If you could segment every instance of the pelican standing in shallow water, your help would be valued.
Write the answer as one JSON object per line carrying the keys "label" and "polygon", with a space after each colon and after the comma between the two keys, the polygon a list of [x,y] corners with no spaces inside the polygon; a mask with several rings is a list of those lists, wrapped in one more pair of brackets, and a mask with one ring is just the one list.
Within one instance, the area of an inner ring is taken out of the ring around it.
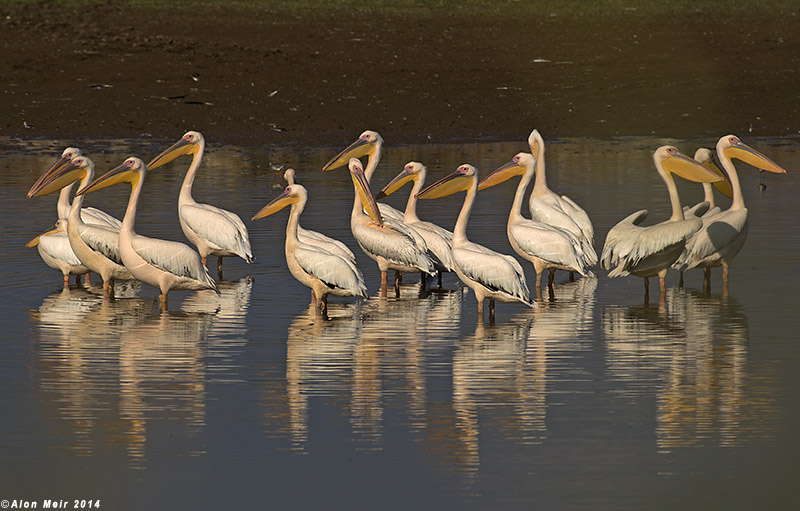
{"label": "pelican standing in shallow water", "polygon": [[581,241],[584,258],[588,267],[597,264],[597,255],[593,245],[594,241],[594,233],[593,226],[589,217],[579,205],[565,195],[560,196],[551,190],[547,185],[545,161],[545,149],[544,142],[538,130],[534,129],[529,136],[528,142],[532,155],[536,159],[535,178],[535,183],[530,196],[529,205],[532,219],[541,222],[569,231]]}
{"label": "pelican standing in shallow water", "polygon": [[[100,275],[103,282],[103,294],[105,298],[113,298],[113,285],[115,280],[134,280],[134,276],[123,264],[119,248],[119,227],[107,225],[91,224],[84,222],[82,213],[84,196],[80,195],[75,197],[69,211],[66,231],[70,245],[78,259],[91,270]],[[35,197],[46,195],[60,189],[71,189],[77,181],[84,187],[94,179],[94,162],[86,156],[75,156],[67,163],[48,172],[45,179],[38,182],[30,191],[28,196]]]}
{"label": "pelican standing in shallow water", "polygon": [[179,141],[153,159],[147,167],[150,171],[169,162],[180,156],[192,154],[192,161],[183,181],[178,201],[179,219],[181,227],[187,239],[196,246],[201,256],[203,264],[207,265],[207,257],[212,254],[218,257],[217,269],[219,278],[222,278],[222,258],[230,256],[239,256],[248,263],[252,263],[253,259],[248,232],[240,217],[234,213],[211,205],[196,202],[192,196],[192,186],[198,169],[201,163],[205,148],[205,138],[197,131],[187,131]]}
{"label": "pelican standing in shallow water", "polygon": [[611,228],[607,235],[601,258],[602,269],[610,270],[609,277],[632,275],[643,277],[645,286],[645,302],[649,299],[649,277],[658,275],[660,284],[661,300],[665,299],[666,293],[665,277],[668,269],[683,251],[687,237],[701,228],[702,222],[698,217],[685,218],[675,183],[672,174],[676,174],[686,179],[697,182],[717,182],[721,177],[691,158],[682,154],[673,146],[661,146],[654,152],[653,159],[657,171],[667,187],[672,207],[672,214],[668,220],[651,226],[643,227],[638,226],[647,216],[647,210],[640,210],[630,215]]}
{"label": "pelican standing in shallow water", "polygon": [[433,261],[438,273],[438,284],[441,288],[442,272],[454,272],[454,264],[452,256],[452,241],[453,233],[433,223],[421,220],[418,216],[416,211],[417,201],[416,194],[423,188],[426,175],[426,168],[422,163],[412,161],[406,164],[400,173],[377,194],[376,200],[392,194],[403,187],[408,182],[414,182],[412,189],[406,204],[403,219],[404,223],[418,232],[424,239],[429,250],[434,256]]}
{"label": "pelican standing in shallow water", "polygon": [[[424,272],[434,276],[435,270],[433,262],[424,249],[418,246],[409,232],[409,228],[400,222],[382,218],[377,204],[372,194],[360,160],[351,157],[348,165],[353,179],[355,194],[351,217],[351,230],[362,251],[377,262],[381,275],[380,296],[386,297],[388,285],[387,273],[389,269],[406,272]],[[396,284],[395,292],[399,297],[399,288]]]}
{"label": "pelican standing in shallow water", "polygon": [[317,297],[317,310],[323,315],[327,315],[327,298],[329,294],[336,296],[354,296],[367,297],[367,290],[361,273],[350,260],[323,248],[305,243],[298,238],[299,219],[307,201],[307,191],[302,185],[290,184],[283,193],[271,201],[253,216],[252,221],[274,214],[287,206],[291,208],[286,230],[285,253],[287,264],[291,273],[298,281],[312,290],[312,297]]}
{"label": "pelican standing in shallow water", "polygon": [[76,284],[80,284],[80,276],[89,274],[90,270],[79,260],[70,246],[67,236],[66,227],[67,219],[59,218],[54,228],[41,233],[27,243],[25,247],[37,247],[38,252],[46,265],[62,273],[63,277],[63,284],[65,288],[69,286],[69,275],[76,275]]}
{"label": "pelican standing in shallow water", "polygon": [[732,204],[727,210],[702,217],[702,227],[687,240],[685,249],[674,265],[682,271],[692,268],[704,268],[704,286],[707,290],[710,286],[710,272],[713,267],[722,267],[723,295],[728,293],[728,278],[730,264],[741,249],[746,239],[748,230],[748,211],[745,205],[738,175],[731,159],[735,158],[762,170],[777,173],[787,173],[784,169],[767,157],[742,142],[735,135],[727,135],[720,138],[716,146],[717,155],[728,177],[732,191]]}
{"label": "pelican standing in shallow water", "polygon": [[521,211],[525,192],[534,175],[536,162],[534,157],[528,153],[518,153],[512,160],[499,168],[480,182],[478,190],[482,190],[499,184],[515,176],[522,176],[518,185],[507,223],[507,234],[510,244],[517,254],[532,263],[536,272],[536,291],[538,299],[541,292],[541,283],[543,271],[548,270],[548,289],[551,300],[554,295],[553,281],[555,270],[576,272],[583,276],[588,274],[580,240],[569,231],[544,223],[524,218]]}
{"label": "pelican standing in shallow water", "polygon": [[211,289],[216,291],[216,284],[209,274],[198,253],[183,243],[150,238],[139,235],[133,232],[139,199],[144,185],[147,169],[142,160],[133,157],[127,159],[123,163],[79,190],[77,196],[93,192],[120,183],[131,183],[131,193],[119,235],[119,244],[122,261],[135,278],[160,290],[160,302],[162,311],[167,311],[167,294],[171,289],[196,290]]}
{"label": "pelican standing in shallow water", "polygon": [[448,196],[466,190],[466,195],[455,225],[452,243],[452,251],[456,272],[462,282],[473,290],[477,299],[479,319],[483,321],[483,301],[489,299],[489,315],[490,321],[494,319],[494,300],[506,302],[520,302],[532,307],[536,305],[530,298],[529,292],[522,267],[515,258],[491,250],[468,240],[466,230],[470,214],[475,201],[478,189],[478,173],[475,167],[468,164],[460,166],[452,173],[429,186],[417,194],[417,199],[434,199]]}
{"label": "pelican standing in shallow water", "polygon": [[[356,261],[355,256],[351,250],[342,242],[316,231],[306,229],[300,226],[298,221],[297,230],[297,238],[302,243],[319,247],[329,252],[343,257],[355,265]],[[289,185],[297,184],[295,170],[289,167],[284,173],[283,177]]]}

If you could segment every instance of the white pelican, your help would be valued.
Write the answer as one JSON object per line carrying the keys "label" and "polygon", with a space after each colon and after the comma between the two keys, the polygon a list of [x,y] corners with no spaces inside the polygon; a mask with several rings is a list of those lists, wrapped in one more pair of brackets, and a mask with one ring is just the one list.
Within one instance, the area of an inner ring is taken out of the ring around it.
{"label": "white pelican", "polygon": [[597,254],[594,248],[594,232],[592,223],[585,211],[576,203],[564,195],[559,196],[548,187],[546,178],[545,163],[545,149],[544,142],[538,130],[534,129],[529,136],[528,143],[533,156],[536,160],[535,183],[530,196],[529,205],[532,219],[555,226],[570,232],[581,241],[585,260],[588,267],[597,264]]}
{"label": "white pelican", "polygon": [[452,241],[453,233],[433,223],[421,220],[418,216],[416,211],[417,201],[416,194],[423,188],[426,175],[426,167],[421,163],[412,161],[406,164],[400,173],[377,194],[376,200],[392,194],[401,188],[407,183],[413,181],[414,183],[405,208],[403,219],[404,223],[418,232],[424,239],[429,250],[433,255],[434,266],[438,272],[438,283],[441,287],[441,272],[452,272],[455,268],[452,255]]}
{"label": "white pelican", "polygon": [[299,219],[307,201],[307,191],[302,185],[290,184],[283,193],[271,201],[253,216],[253,221],[273,214],[290,205],[291,209],[286,229],[285,252],[287,264],[292,275],[301,283],[310,288],[317,299],[319,312],[324,316],[327,312],[327,298],[329,294],[336,296],[353,296],[368,297],[362,274],[349,259],[328,251],[321,247],[305,243],[298,238]]}
{"label": "white pelican", "polygon": [[[352,143],[339,153],[323,166],[322,171],[332,170],[349,164],[351,158],[360,158],[364,156],[368,156],[368,161],[364,171],[366,177],[366,181],[369,183],[380,161],[383,145],[383,139],[377,132],[370,130],[366,130],[361,134],[357,140]],[[403,221],[404,214],[391,206],[387,204],[379,204],[380,214],[382,218],[390,218],[399,221]]]}
{"label": "white pelican", "polygon": [[698,217],[709,216],[719,213],[721,210],[716,205],[713,192],[714,188],[727,197],[732,198],[733,192],[729,182],[725,178],[726,176],[718,167],[714,160],[713,152],[707,148],[700,148],[695,152],[694,159],[722,177],[722,180],[711,183],[701,183],[704,191],[704,200],[691,207],[684,206],[684,212],[685,216],[693,215]]}
{"label": "white pelican", "polygon": [[122,261],[135,278],[159,289],[162,312],[167,310],[167,293],[172,289],[198,290],[207,289],[216,290],[216,284],[210,276],[198,253],[182,243],[151,238],[138,235],[134,231],[135,218],[139,199],[144,185],[147,169],[140,159],[132,157],[127,159],[120,165],[77,191],[78,196],[99,190],[115,184],[127,182],[131,184],[131,193],[119,235],[119,244]]}
{"label": "white pelican", "polygon": [[645,287],[645,300],[648,300],[649,283],[648,278],[655,275],[659,276],[662,301],[665,297],[666,291],[665,279],[667,270],[683,251],[687,237],[701,228],[702,222],[698,217],[685,218],[672,173],[695,182],[716,182],[722,178],[691,158],[682,154],[673,146],[661,146],[654,152],[653,159],[657,171],[666,184],[672,207],[672,214],[668,220],[651,226],[643,227],[638,226],[647,216],[647,210],[640,210],[630,215],[611,228],[607,235],[601,258],[602,269],[610,270],[609,277],[625,276],[631,274],[644,278]]}
{"label": "white pelican", "polygon": [[784,169],[767,157],[742,142],[735,135],[727,135],[720,138],[716,146],[717,155],[728,177],[732,190],[732,205],[726,210],[702,218],[702,228],[687,240],[685,249],[675,264],[682,271],[692,268],[704,268],[704,284],[707,289],[710,285],[710,268],[722,266],[723,293],[727,295],[729,267],[733,259],[741,249],[747,236],[748,228],[748,211],[745,205],[739,179],[731,158],[736,158],[757,168],[776,173],[787,173]]}
{"label": "white pelican", "polygon": [[[107,225],[84,223],[82,204],[85,198],[81,195],[75,198],[68,213],[67,234],[70,245],[78,259],[91,270],[99,274],[103,281],[103,297],[113,297],[113,281],[118,280],[131,280],[135,278],[123,264],[119,248],[119,228]],[[37,183],[28,194],[33,197],[46,195],[60,189],[71,189],[76,181],[80,181],[83,188],[94,179],[94,163],[86,156],[75,156],[67,163],[48,172],[47,179]]]}
{"label": "white pelican", "polygon": [[77,257],[70,246],[66,231],[66,219],[60,217],[54,228],[41,233],[27,243],[26,247],[36,247],[42,259],[46,265],[62,273],[64,287],[69,287],[69,275],[76,275],[76,283],[80,284],[80,275],[87,275],[90,271]]}
{"label": "white pelican", "polygon": [[192,161],[183,182],[178,201],[179,219],[182,230],[189,241],[196,246],[201,256],[203,264],[207,264],[207,257],[212,254],[218,257],[217,274],[222,277],[222,257],[239,256],[248,263],[252,263],[253,259],[248,232],[240,217],[234,213],[211,205],[196,202],[192,196],[192,186],[203,156],[205,147],[204,137],[198,131],[187,131],[179,141],[153,159],[147,169],[152,170],[169,162],[180,156],[192,154]]}
{"label": "white pelican", "polygon": [[[435,275],[435,267],[425,248],[418,246],[410,233],[411,229],[400,222],[382,218],[377,205],[371,193],[361,162],[356,158],[350,158],[349,167],[354,184],[355,194],[354,203],[351,215],[351,230],[355,239],[366,254],[378,263],[381,274],[381,296],[387,296],[387,271],[391,269],[404,272],[424,272],[430,275]],[[395,291],[399,294],[399,286]]]}
{"label": "white pelican", "polygon": [[527,219],[522,216],[522,206],[526,190],[535,173],[536,160],[531,154],[522,152],[515,155],[513,159],[482,180],[477,190],[482,190],[499,184],[514,176],[522,176],[516,190],[507,225],[507,234],[511,245],[517,254],[532,263],[536,272],[536,286],[537,298],[540,292],[542,276],[545,269],[549,270],[548,289],[552,298],[554,292],[553,284],[555,270],[576,272],[585,277],[588,273],[581,243],[575,235],[568,231],[542,222]]}
{"label": "white pelican", "polygon": [[[356,258],[352,251],[342,242],[316,231],[306,229],[298,224],[297,229],[297,238],[302,243],[319,247],[329,252],[343,257],[354,264],[356,264]],[[284,173],[283,177],[289,185],[297,184],[295,170],[289,167]]]}
{"label": "white pelican", "polygon": [[417,194],[418,199],[432,199],[444,197],[463,191],[467,192],[455,225],[452,243],[452,249],[456,273],[463,283],[472,289],[478,302],[478,314],[483,321],[483,301],[489,298],[489,316],[492,321],[494,317],[494,301],[513,302],[520,302],[533,307],[536,301],[531,300],[522,267],[515,258],[491,250],[468,240],[466,230],[469,218],[478,190],[478,173],[476,168],[468,164],[460,166],[452,173],[429,186]]}

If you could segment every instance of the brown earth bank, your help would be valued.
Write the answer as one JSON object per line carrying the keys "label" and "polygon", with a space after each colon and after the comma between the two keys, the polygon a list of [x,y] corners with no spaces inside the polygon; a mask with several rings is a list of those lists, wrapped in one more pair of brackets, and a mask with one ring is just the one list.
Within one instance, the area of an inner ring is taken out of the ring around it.
{"label": "brown earth bank", "polygon": [[524,140],[533,127],[550,137],[652,135],[667,137],[718,136],[728,133],[757,136],[796,135],[800,127],[800,21],[794,12],[781,15],[721,10],[717,12],[645,15],[633,10],[602,15],[553,15],[547,12],[518,14],[510,3],[508,13],[450,12],[441,9],[400,12],[352,12],[346,9],[281,11],[255,5],[142,7],[119,3],[0,2],[0,98],[0,136],[56,139],[149,137],[172,140],[188,129],[200,130],[212,144],[315,146],[348,143],[366,128],[379,131],[389,144],[485,140]]}

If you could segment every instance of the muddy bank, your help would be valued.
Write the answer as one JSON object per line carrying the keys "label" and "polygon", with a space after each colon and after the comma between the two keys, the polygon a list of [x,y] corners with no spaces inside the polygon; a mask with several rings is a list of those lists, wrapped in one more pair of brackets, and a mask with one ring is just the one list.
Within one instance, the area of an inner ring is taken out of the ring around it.
{"label": "muddy bank", "polygon": [[728,132],[756,136],[797,134],[800,129],[800,23],[797,16],[725,15],[646,16],[633,12],[597,17],[491,15],[430,13],[373,15],[338,11],[292,16],[257,7],[228,9],[211,7],[144,9],[102,3],[79,7],[47,3],[0,5],[0,74],[3,82],[0,136],[59,138],[147,136],[172,140],[190,128],[202,131],[210,143],[312,145],[347,143],[366,128],[379,130],[389,144],[478,139],[523,140],[534,126],[548,136],[658,135],[666,137],[719,136]]}

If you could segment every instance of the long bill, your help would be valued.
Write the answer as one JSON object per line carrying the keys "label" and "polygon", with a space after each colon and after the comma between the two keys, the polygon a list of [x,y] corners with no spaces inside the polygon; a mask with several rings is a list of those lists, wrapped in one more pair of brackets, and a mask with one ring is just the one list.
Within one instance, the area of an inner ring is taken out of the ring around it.
{"label": "long bill", "polygon": [[37,197],[51,193],[56,190],[52,190],[46,193],[41,193],[41,189],[50,178],[53,173],[57,172],[64,167],[68,165],[72,160],[68,157],[63,156],[54,164],[36,181],[27,194],[27,198]]}
{"label": "long bill", "polygon": [[679,176],[685,179],[696,182],[704,182],[713,183],[722,180],[722,176],[717,174],[692,158],[676,151],[663,161],[662,165],[665,171]]}
{"label": "long bill", "polygon": [[406,184],[415,180],[417,174],[408,171],[404,169],[375,196],[376,200],[389,196],[400,189]]}
{"label": "long bill", "polygon": [[498,185],[513,177],[521,175],[526,171],[526,169],[513,160],[511,160],[490,174],[485,178],[481,180],[478,186],[479,191]]}
{"label": "long bill", "polygon": [[460,170],[457,170],[444,177],[417,193],[416,197],[419,199],[433,199],[445,197],[469,189],[473,181],[472,177],[464,175]]}
{"label": "long bill", "polygon": [[724,150],[725,154],[730,158],[736,158],[748,164],[763,170],[775,173],[786,173],[786,170],[781,167],[776,163],[766,156],[740,141],[739,142]]}
{"label": "long bill", "polygon": [[147,165],[148,169],[151,170],[166,164],[181,156],[194,153],[195,147],[192,143],[182,138],[180,140],[158,155]]}
{"label": "long bill", "polygon": [[722,177],[722,180],[711,183],[720,193],[731,199],[733,198],[733,190],[727,176],[718,166],[715,161],[711,160],[701,163],[714,173]]}
{"label": "long bill", "polygon": [[47,179],[40,179],[28,193],[28,197],[41,197],[60,190],[71,183],[84,177],[85,171],[80,165],[76,164],[72,161],[67,161],[67,163],[57,168],[50,170],[42,177]]}
{"label": "long bill", "polygon": [[117,184],[126,182],[131,184],[134,189],[142,176],[128,165],[127,161],[96,179],[76,192],[76,196],[97,191],[104,188]]}
{"label": "long bill", "polygon": [[41,237],[51,235],[59,232],[58,226],[46,230],[42,232],[25,244],[25,247],[36,247],[39,243]]}
{"label": "long bill", "polygon": [[367,140],[359,138],[335,156],[323,166],[322,171],[330,170],[341,167],[348,164],[351,158],[360,158],[371,153],[373,149]]}
{"label": "long bill", "polygon": [[368,216],[378,225],[382,227],[383,222],[378,205],[370,190],[369,185],[364,174],[363,168],[357,158],[351,158],[349,162],[349,166],[352,180],[356,191],[359,197],[363,207]]}
{"label": "long bill", "polygon": [[269,216],[297,202],[296,198],[289,195],[291,189],[287,187],[282,194],[275,198],[257,212],[251,219],[253,221]]}

